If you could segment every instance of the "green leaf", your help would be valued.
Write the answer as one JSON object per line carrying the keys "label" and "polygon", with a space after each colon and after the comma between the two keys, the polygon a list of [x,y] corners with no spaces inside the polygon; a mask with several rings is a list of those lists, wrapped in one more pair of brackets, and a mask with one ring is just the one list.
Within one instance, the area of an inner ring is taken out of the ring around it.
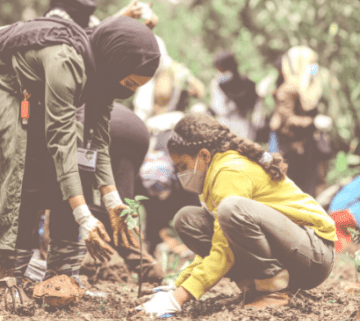
{"label": "green leaf", "polygon": [[179,262],[179,257],[176,253],[174,256],[174,260],[171,266],[171,271],[175,271]]}
{"label": "green leaf", "polygon": [[125,201],[128,205],[133,206],[134,206],[135,202],[136,201],[126,198],[125,197]]}
{"label": "green leaf", "polygon": [[149,200],[149,198],[145,196],[140,195],[136,195],[138,196],[135,196],[135,201],[139,202],[143,200]]}
{"label": "green leaf", "polygon": [[126,222],[127,220],[127,224],[128,230],[130,230],[134,229],[137,225],[137,218],[132,218],[132,216],[128,216]]}
{"label": "green leaf", "polygon": [[129,208],[130,209],[124,209],[120,215],[120,217],[122,217],[129,214],[133,214],[134,211],[133,210]]}

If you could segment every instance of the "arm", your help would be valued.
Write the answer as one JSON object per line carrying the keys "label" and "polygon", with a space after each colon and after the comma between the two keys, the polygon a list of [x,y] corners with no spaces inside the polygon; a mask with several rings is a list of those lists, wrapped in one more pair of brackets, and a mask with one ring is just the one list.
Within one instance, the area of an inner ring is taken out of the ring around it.
{"label": "arm", "polygon": [[217,116],[226,116],[228,113],[227,104],[227,100],[225,95],[219,86],[217,81],[215,77],[211,82],[210,88],[211,100],[210,105],[211,103],[211,108]]}
{"label": "arm", "polygon": [[60,185],[64,200],[69,199],[71,205],[73,209],[78,205],[85,204],[78,169],[77,160],[77,135],[75,114],[76,110],[75,104],[77,103],[79,93],[81,93],[84,88],[86,80],[84,63],[81,57],[75,53],[75,50],[71,47],[60,45],[41,50],[40,53],[43,64],[45,76],[45,117],[47,146],[55,165],[57,179]]}
{"label": "arm", "polygon": [[[220,279],[226,275],[233,265],[235,260],[234,255],[221,229],[216,215],[214,226],[214,234],[212,240],[212,247],[210,251],[210,255],[202,259],[201,263],[194,267],[189,276],[185,281],[181,283],[182,290],[177,289],[174,294],[176,299],[179,294],[181,299],[178,303],[181,305],[186,297],[185,293],[187,292],[195,298],[198,299],[207,291],[215,285]],[[236,195],[251,198],[252,194],[252,182],[242,171],[231,170],[220,171],[214,182],[210,197],[215,204],[215,212],[223,199],[229,196]],[[176,285],[180,285],[179,279]]]}
{"label": "arm", "polygon": [[295,114],[296,110],[296,104],[299,97],[296,86],[289,84],[284,83],[277,89],[276,96],[276,112],[273,117],[270,125],[272,130],[277,130],[282,128],[285,132],[287,128],[296,127],[305,128],[311,125],[313,121],[313,118],[309,116],[301,116]]}

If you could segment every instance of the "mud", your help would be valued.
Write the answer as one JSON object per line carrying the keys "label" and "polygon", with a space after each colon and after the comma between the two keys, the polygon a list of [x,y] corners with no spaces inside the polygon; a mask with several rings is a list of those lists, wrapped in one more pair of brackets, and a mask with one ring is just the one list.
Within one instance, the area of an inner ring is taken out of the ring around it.
{"label": "mud", "polygon": [[[320,286],[312,290],[300,291],[293,296],[288,305],[277,308],[265,308],[261,309],[243,308],[236,304],[226,305],[222,303],[223,299],[236,297],[239,293],[237,286],[228,279],[224,278],[198,301],[192,301],[185,304],[182,312],[169,320],[198,320],[217,321],[221,320],[234,321],[241,321],[262,320],[276,321],[280,320],[291,321],[301,320],[306,321],[329,320],[327,321],[359,320],[360,295],[359,284],[351,253],[356,250],[351,248],[345,252],[337,255],[336,262],[329,278]],[[138,302],[136,297],[138,288],[135,275],[128,271],[118,256],[106,265],[95,265],[90,264],[82,269],[81,279],[88,289],[95,292],[105,292],[106,298],[94,298],[84,297],[80,302],[61,308],[56,308],[40,303],[35,303],[35,308],[21,316],[4,311],[3,295],[5,290],[0,288],[0,321],[10,320],[15,321],[32,321],[53,320],[66,321],[119,320],[149,320],[144,316],[138,316],[134,310]],[[143,290],[150,290],[155,284],[143,284]]]}

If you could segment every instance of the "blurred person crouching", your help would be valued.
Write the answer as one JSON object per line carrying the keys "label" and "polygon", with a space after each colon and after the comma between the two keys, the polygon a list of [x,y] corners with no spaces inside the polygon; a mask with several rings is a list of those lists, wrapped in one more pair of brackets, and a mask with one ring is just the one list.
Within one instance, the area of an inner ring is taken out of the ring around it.
{"label": "blurred person crouching", "polygon": [[[165,240],[165,238],[170,240],[170,236],[179,240],[175,232],[170,226],[170,222],[181,208],[188,205],[200,205],[198,198],[193,194],[182,189],[176,175],[176,169],[169,155],[167,148],[167,142],[171,136],[172,130],[178,121],[186,115],[180,111],[175,111],[158,115],[150,118],[146,123],[147,127],[151,134],[150,145],[146,158],[140,169],[140,175],[136,185],[136,194],[146,195],[150,198],[144,204],[146,212],[146,224],[145,233],[146,243],[151,254],[154,254],[158,244]],[[167,249],[173,251],[174,248]]]}
{"label": "blurred person crouching", "polygon": [[[135,114],[144,121],[153,116],[168,112],[177,111],[185,111],[188,106],[191,97],[202,98],[205,96],[205,91],[204,86],[201,81],[196,78],[186,66],[175,61],[169,56],[166,45],[161,37],[155,35],[161,54],[160,63],[154,78],[144,86],[136,91],[133,102]],[[157,25],[158,17],[153,11],[149,19],[144,22],[151,30]]]}

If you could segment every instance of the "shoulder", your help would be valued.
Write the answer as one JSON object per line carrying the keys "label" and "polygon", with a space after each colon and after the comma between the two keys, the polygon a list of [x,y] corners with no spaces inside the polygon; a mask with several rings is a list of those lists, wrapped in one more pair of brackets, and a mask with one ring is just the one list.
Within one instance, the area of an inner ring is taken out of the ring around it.
{"label": "shoulder", "polygon": [[51,46],[40,49],[38,51],[39,58],[46,64],[48,63],[53,65],[57,65],[71,62],[72,66],[76,65],[81,68],[85,70],[85,66],[83,58],[76,50],[75,48],[67,44],[59,44],[57,45]]}

